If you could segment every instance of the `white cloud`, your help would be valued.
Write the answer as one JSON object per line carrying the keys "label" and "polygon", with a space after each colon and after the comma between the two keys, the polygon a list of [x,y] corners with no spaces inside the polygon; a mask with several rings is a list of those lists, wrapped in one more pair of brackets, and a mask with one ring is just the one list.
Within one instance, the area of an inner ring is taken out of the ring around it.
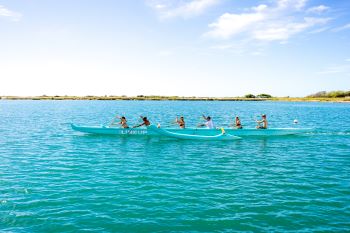
{"label": "white cloud", "polygon": [[319,6],[309,8],[307,11],[307,13],[315,13],[319,14],[324,12],[328,10],[330,8],[328,7],[323,5],[319,5]]}
{"label": "white cloud", "polygon": [[347,24],[337,28],[333,29],[334,32],[337,32],[350,29],[350,23]]}
{"label": "white cloud", "polygon": [[291,23],[276,25],[267,26],[261,30],[256,30],[253,34],[255,39],[262,40],[272,41],[275,40],[288,40],[290,37],[316,25],[328,23],[327,22],[331,19],[327,18],[303,18],[305,19],[301,22],[295,23]]}
{"label": "white cloud", "polygon": [[344,64],[339,64],[333,65],[326,67],[323,71],[317,72],[320,74],[339,74],[350,75],[350,66],[349,64],[343,63]]}
{"label": "white cloud", "polygon": [[277,0],[277,4],[278,8],[293,8],[297,10],[298,10],[302,9],[305,5],[307,1],[308,0]]}
{"label": "white cloud", "polygon": [[252,8],[247,12],[236,14],[225,13],[217,19],[217,21],[208,25],[211,30],[204,35],[215,38],[228,39],[240,35],[249,38],[262,41],[286,41],[291,37],[297,34],[319,25],[325,25],[331,18],[313,17],[302,17],[306,14],[306,10],[303,10],[307,0],[276,0],[274,6],[260,5]]}
{"label": "white cloud", "polygon": [[0,17],[6,17],[13,21],[18,21],[20,20],[22,16],[21,14],[10,10],[1,5],[0,6]]}
{"label": "white cloud", "polygon": [[311,34],[315,34],[319,33],[324,32],[330,29],[330,27],[323,27],[316,29],[312,31],[310,31]]}
{"label": "white cloud", "polygon": [[161,17],[164,18],[168,18],[179,17],[188,18],[199,15],[203,13],[209,8],[219,3],[220,0],[202,0],[180,1],[158,0],[154,0],[149,2],[149,5],[157,11],[158,11]]}
{"label": "white cloud", "polygon": [[263,21],[266,16],[260,12],[256,12],[256,13],[245,14],[245,13],[237,15],[238,14],[232,14],[226,13],[221,16],[220,17],[215,23],[209,24],[209,27],[213,29],[206,34],[213,37],[214,37],[227,39],[235,35],[248,30],[252,27],[257,23],[261,21]]}

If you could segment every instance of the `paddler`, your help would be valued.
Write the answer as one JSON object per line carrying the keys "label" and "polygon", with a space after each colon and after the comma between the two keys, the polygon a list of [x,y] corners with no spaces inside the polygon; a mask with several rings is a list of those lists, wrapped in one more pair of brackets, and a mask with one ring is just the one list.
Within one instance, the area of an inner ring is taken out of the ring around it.
{"label": "paddler", "polygon": [[201,127],[204,126],[208,128],[209,129],[214,129],[214,124],[210,116],[208,116],[202,115],[203,118],[206,122],[204,124],[200,124],[197,126]]}
{"label": "paddler", "polygon": [[149,119],[148,121],[147,117],[140,116],[143,122],[140,124],[132,127],[135,128],[143,126],[149,126],[150,124]]}
{"label": "paddler", "polygon": [[123,127],[121,128],[129,128],[128,124],[127,126],[127,121],[125,117],[123,115],[120,119],[120,120],[119,124]]}
{"label": "paddler", "polygon": [[262,118],[261,120],[257,120],[255,121],[259,124],[255,127],[258,129],[267,129],[268,123],[266,117],[265,113],[264,115],[263,113]]}
{"label": "paddler", "polygon": [[[110,126],[115,125],[121,125],[122,128],[129,128],[128,124],[127,126],[127,121],[125,117],[123,115],[122,117],[116,116],[111,123]],[[115,121],[116,119],[119,119],[120,121],[121,122],[115,123]]]}
{"label": "paddler", "polygon": [[185,127],[185,123],[184,118],[182,115],[180,118],[176,117],[176,123],[178,124],[180,128],[184,129]]}
{"label": "paddler", "polygon": [[237,115],[235,118],[235,128],[240,129],[242,129],[242,127],[240,119]]}

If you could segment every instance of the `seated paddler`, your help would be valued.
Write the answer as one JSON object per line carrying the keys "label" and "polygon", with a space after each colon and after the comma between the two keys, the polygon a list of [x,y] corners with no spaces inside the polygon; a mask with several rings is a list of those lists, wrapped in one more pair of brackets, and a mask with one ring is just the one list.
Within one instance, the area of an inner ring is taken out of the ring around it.
{"label": "seated paddler", "polygon": [[180,118],[176,117],[176,123],[178,124],[180,128],[184,129],[185,127],[185,123],[184,118],[182,115]]}
{"label": "seated paddler", "polygon": [[120,122],[117,124],[120,124],[122,128],[129,128],[129,126],[128,126],[126,118],[123,116],[120,118]]}
{"label": "seated paddler", "polygon": [[[117,125],[119,125],[123,128],[129,128],[128,124],[127,126],[127,121],[125,117],[124,116],[120,117],[121,116],[116,116],[110,124],[110,126]],[[119,119],[119,122],[116,123],[116,121],[115,123],[116,119]]]}
{"label": "seated paddler", "polygon": [[262,118],[261,120],[257,120],[255,121],[259,124],[255,127],[258,129],[267,129],[268,123],[266,117],[265,113],[264,115],[263,113]]}
{"label": "seated paddler", "polygon": [[200,127],[204,127],[204,126],[209,129],[214,129],[214,124],[210,116],[208,116],[202,115],[202,116],[205,121],[205,123],[197,125]]}
{"label": "seated paddler", "polygon": [[134,126],[133,127],[133,128],[137,128],[143,126],[149,126],[150,124],[149,119],[148,121],[147,117],[140,116],[143,122],[141,124]]}
{"label": "seated paddler", "polygon": [[242,125],[239,117],[237,115],[235,118],[235,128],[240,129],[242,129]]}

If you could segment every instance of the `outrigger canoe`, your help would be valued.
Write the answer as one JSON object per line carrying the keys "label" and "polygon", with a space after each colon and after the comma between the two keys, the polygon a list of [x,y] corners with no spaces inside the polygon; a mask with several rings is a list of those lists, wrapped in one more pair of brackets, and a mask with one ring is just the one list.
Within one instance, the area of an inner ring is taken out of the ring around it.
{"label": "outrigger canoe", "polygon": [[[72,129],[76,131],[93,134],[110,135],[139,135],[160,136],[160,134],[151,129],[143,128],[120,128],[108,126],[83,126],[79,125],[71,124]],[[226,133],[232,135],[240,137],[251,136],[274,136],[293,135],[297,135],[304,134],[312,132],[312,128],[279,128],[257,129],[253,128],[233,129],[228,129],[224,129]],[[187,128],[183,129],[179,128],[166,128],[167,132],[182,134],[191,135],[212,136],[216,136],[221,133],[221,129],[192,128]]]}
{"label": "outrigger canoe", "polygon": [[157,133],[163,136],[179,139],[186,140],[221,140],[219,141],[228,140],[241,139],[241,137],[239,137],[232,135],[226,133],[224,129],[221,129],[221,133],[220,133],[217,135],[212,136],[202,135],[194,135],[181,133],[177,133],[166,130],[159,127],[154,126],[156,125],[150,125],[152,126],[148,126],[147,129]]}

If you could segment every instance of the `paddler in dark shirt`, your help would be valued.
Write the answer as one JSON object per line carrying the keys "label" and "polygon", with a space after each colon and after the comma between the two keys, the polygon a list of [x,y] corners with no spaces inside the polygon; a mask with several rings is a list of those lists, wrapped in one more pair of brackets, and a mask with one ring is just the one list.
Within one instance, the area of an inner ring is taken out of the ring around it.
{"label": "paddler in dark shirt", "polygon": [[140,116],[142,119],[143,121],[144,122],[138,125],[132,127],[135,128],[143,126],[149,126],[150,124],[149,119],[148,121],[147,117]]}
{"label": "paddler in dark shirt", "polygon": [[240,120],[238,116],[236,116],[235,119],[235,127],[238,129],[242,129],[241,121]]}
{"label": "paddler in dark shirt", "polygon": [[176,121],[176,122],[179,126],[180,128],[184,129],[185,127],[185,123],[184,118],[182,115],[179,120],[177,116]]}

